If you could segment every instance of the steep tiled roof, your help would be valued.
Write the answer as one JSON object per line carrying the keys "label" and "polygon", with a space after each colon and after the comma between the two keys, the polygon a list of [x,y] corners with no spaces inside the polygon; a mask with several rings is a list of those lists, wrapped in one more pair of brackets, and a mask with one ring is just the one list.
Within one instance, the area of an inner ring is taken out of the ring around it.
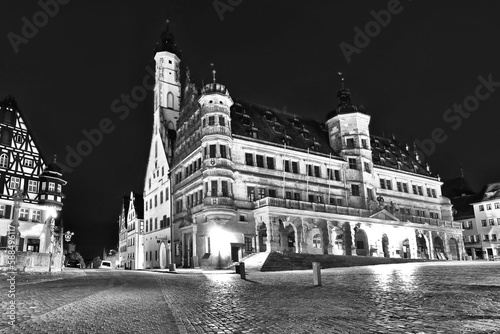
{"label": "steep tiled roof", "polygon": [[496,199],[500,199],[500,183],[491,183],[486,185],[483,189],[481,193],[482,197],[481,198],[482,201],[487,201]]}
{"label": "steep tiled roof", "polygon": [[301,118],[297,116],[277,109],[256,104],[237,99],[234,99],[235,104],[231,107],[232,133],[241,136],[252,138],[252,130],[257,132],[257,139],[283,146],[285,141],[287,146],[305,150],[309,149],[311,153],[316,152],[334,156],[338,155],[330,148],[328,133],[325,123],[309,119]]}
{"label": "steep tiled roof", "polygon": [[460,197],[464,195],[470,195],[474,194],[467,181],[462,177],[456,177],[458,178],[451,179],[444,182],[441,188],[443,195],[449,198]]}
{"label": "steep tiled roof", "polygon": [[469,218],[474,218],[474,213],[473,206],[470,204],[477,202],[481,200],[481,194],[469,194],[471,195],[466,195],[458,197],[450,198],[454,211],[454,219],[459,220]]}
{"label": "steep tiled roof", "polygon": [[394,139],[389,139],[373,135],[371,135],[372,159],[375,165],[383,166],[428,176],[432,176],[432,175],[423,164],[419,162],[411,152],[404,146]]}

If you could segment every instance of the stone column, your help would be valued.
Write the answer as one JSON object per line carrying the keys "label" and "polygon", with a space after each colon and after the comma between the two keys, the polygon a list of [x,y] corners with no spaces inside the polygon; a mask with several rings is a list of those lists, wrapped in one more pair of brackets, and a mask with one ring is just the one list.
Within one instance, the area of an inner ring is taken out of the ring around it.
{"label": "stone column", "polygon": [[279,240],[279,226],[278,222],[273,222],[273,218],[269,217],[267,218],[268,222],[268,241],[267,239],[268,245],[268,252],[276,251],[280,251]]}
{"label": "stone column", "polygon": [[[192,260],[192,267],[197,268],[199,267],[199,259],[197,255],[197,225],[195,222],[192,226],[193,231],[192,238],[192,251],[193,255]],[[196,219],[194,216],[193,219],[194,223],[196,220]]]}
{"label": "stone column", "polygon": [[432,233],[432,231],[428,231],[429,235],[429,258],[431,259],[435,259],[434,243]]}
{"label": "stone column", "polygon": [[447,233],[444,233],[443,235],[444,241],[443,239],[444,252],[448,260],[451,260],[451,252],[449,250],[449,242]]}

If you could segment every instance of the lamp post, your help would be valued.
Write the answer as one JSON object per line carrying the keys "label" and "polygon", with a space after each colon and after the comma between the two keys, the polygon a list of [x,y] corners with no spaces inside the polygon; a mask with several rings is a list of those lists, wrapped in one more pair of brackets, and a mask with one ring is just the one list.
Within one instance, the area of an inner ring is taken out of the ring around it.
{"label": "lamp post", "polygon": [[19,222],[18,220],[19,216],[19,212],[21,205],[21,201],[23,200],[24,196],[20,189],[18,189],[14,192],[13,196],[14,204],[14,209],[13,220],[10,225],[14,228],[15,242],[15,250],[17,253],[18,249],[20,232],[19,234]]}
{"label": "lamp post", "polygon": [[48,211],[51,218],[50,225],[50,236],[51,240],[50,240],[49,261],[49,274],[51,271],[51,267],[55,241],[55,219],[57,216],[57,211],[52,206]]}

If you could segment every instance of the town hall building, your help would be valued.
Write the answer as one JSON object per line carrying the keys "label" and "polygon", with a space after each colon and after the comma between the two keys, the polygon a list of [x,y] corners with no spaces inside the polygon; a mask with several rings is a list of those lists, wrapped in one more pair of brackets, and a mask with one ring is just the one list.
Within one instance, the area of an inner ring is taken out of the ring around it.
{"label": "town hall building", "polygon": [[189,68],[181,80],[180,53],[167,27],[156,50],[156,77],[153,133],[144,191],[144,220],[149,229],[145,234],[144,251],[152,259],[143,266],[165,267],[173,263],[183,267],[226,268],[252,254],[262,252],[280,252],[422,259],[462,260],[464,253],[461,224],[453,221],[451,201],[441,194],[441,179],[419,160],[416,150],[400,143],[394,138],[383,138],[370,133],[370,112],[352,102],[350,90],[343,85],[338,92],[335,109],[325,114],[326,121],[314,120],[233,97],[226,86],[217,81],[215,70],[211,82],[200,87],[191,81]]}

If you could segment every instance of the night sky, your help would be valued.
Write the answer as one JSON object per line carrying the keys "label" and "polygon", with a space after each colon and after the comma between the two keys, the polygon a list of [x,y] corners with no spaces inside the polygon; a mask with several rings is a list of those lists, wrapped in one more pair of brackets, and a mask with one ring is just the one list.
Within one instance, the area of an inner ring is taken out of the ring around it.
{"label": "night sky", "polygon": [[[74,240],[83,256],[89,258],[102,254],[102,248],[116,248],[118,237],[118,221],[122,197],[132,190],[142,193],[152,128],[153,100],[152,92],[130,104],[128,114],[113,112],[112,105],[153,80],[146,67],[154,68],[153,51],[168,17],[178,45],[182,52],[182,64],[190,66],[192,79],[199,83],[211,81],[211,62],[217,70],[217,81],[226,85],[232,96],[321,120],[336,106],[336,94],[340,86],[339,71],[344,73],[346,86],[351,89],[354,103],[364,105],[371,116],[371,134],[394,136],[412,147],[414,139],[427,142],[427,153],[423,158],[442,179],[458,177],[460,163],[474,191],[479,191],[485,183],[500,181],[500,167],[498,126],[500,107],[500,49],[498,45],[500,1],[400,1],[329,1],[251,0],[74,1],[60,4],[57,12],[46,20],[37,1],[1,0],[0,8],[0,99],[12,94],[27,117],[47,164],[56,153],[59,161],[70,169],[65,175],[68,182],[62,216],[66,228],[75,232]],[[84,147],[85,131],[94,133],[100,126],[108,132],[97,137],[80,161],[67,152]],[[35,18],[39,26],[36,32],[22,27]],[[429,144],[433,132],[440,143],[432,150]],[[470,112],[465,109],[453,111],[454,105],[465,104]],[[385,27],[375,24],[376,12]],[[369,41],[360,37],[367,29]]]}

